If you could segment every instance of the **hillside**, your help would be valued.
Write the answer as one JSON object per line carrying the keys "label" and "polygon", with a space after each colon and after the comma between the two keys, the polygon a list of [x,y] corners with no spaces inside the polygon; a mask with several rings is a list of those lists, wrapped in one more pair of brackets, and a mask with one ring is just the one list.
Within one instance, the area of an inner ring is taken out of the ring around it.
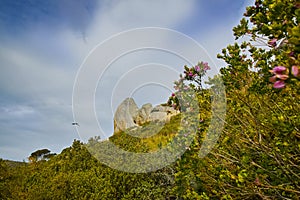
{"label": "hillside", "polygon": [[[1,161],[1,199],[178,199],[182,198],[187,199],[217,199],[221,198],[228,199],[263,199],[267,197],[271,199],[277,199],[284,196],[293,199],[297,199],[300,193],[299,186],[299,131],[300,123],[299,112],[300,108],[298,102],[300,95],[297,91],[289,91],[275,94],[272,90],[265,94],[233,90],[228,94],[233,95],[228,103],[226,125],[217,145],[209,155],[202,159],[198,157],[198,152],[209,123],[209,117],[199,124],[197,138],[181,158],[171,165],[151,173],[129,173],[116,170],[103,165],[93,157],[83,144],[78,141],[74,141],[72,146],[65,149],[59,154],[46,161],[33,162],[26,165],[17,165],[13,162]],[[135,152],[153,152],[164,146],[176,136],[180,127],[181,115],[177,115],[168,123],[161,127],[161,124],[146,124],[139,130],[146,133],[150,130],[161,129],[155,136],[147,138],[137,138],[123,132],[114,135],[109,140],[124,150]],[[202,111],[210,112],[209,105],[201,107]],[[272,94],[277,96],[276,103],[272,99]],[[272,112],[268,111],[272,107]]]}
{"label": "hillside", "polygon": [[[203,80],[211,66],[206,62],[202,61],[192,66],[184,66],[184,71],[174,84],[175,92],[170,95],[167,105],[180,112],[166,123],[145,123],[140,127],[118,132],[104,142],[98,137],[90,138],[87,144],[74,140],[72,146],[65,149],[59,154],[48,157],[37,155],[38,159],[33,159],[27,164],[22,164],[0,160],[0,199],[25,199],[29,200],[50,199],[125,199],[167,199],[171,200],[192,199],[250,199],[272,200],[283,199],[300,199],[300,43],[300,3],[294,0],[266,1],[257,0],[253,6],[249,6],[239,25],[233,28],[234,34],[239,43],[226,46],[217,57],[225,62],[226,66],[221,68],[220,75],[208,78],[207,87],[203,87]],[[244,36],[251,36],[249,40],[241,41]],[[144,159],[143,155],[151,156],[149,160]],[[152,137],[135,137],[143,135]],[[38,152],[49,152],[45,149]],[[158,154],[164,149],[164,154]]]}

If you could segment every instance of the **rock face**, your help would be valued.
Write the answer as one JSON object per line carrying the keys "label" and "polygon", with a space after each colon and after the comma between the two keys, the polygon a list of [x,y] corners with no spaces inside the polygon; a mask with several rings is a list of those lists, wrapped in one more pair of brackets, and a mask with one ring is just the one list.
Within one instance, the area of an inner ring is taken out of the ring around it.
{"label": "rock face", "polygon": [[127,129],[136,126],[136,124],[134,120],[137,116],[139,110],[135,102],[132,98],[126,98],[118,107],[115,113],[114,118],[114,131],[115,133],[126,130]]}
{"label": "rock face", "polygon": [[159,121],[163,121],[168,122],[172,116],[179,114],[179,111],[175,110],[174,108],[165,106],[159,105],[153,108],[151,104],[149,103],[145,104],[139,109],[136,104],[134,100],[131,98],[127,98],[119,105],[115,113],[114,118],[114,133],[119,133],[117,132],[125,131],[126,129],[139,126],[147,122]]}
{"label": "rock face", "polygon": [[138,114],[134,121],[135,121],[136,124],[141,125],[149,121],[149,116],[151,112],[152,108],[152,104],[148,103],[146,104],[144,104],[140,110],[139,108]]}
{"label": "rock face", "polygon": [[159,105],[155,107],[154,107],[151,112],[149,116],[149,121],[164,121],[169,122],[172,116],[179,114],[179,111],[178,111],[171,107]]}

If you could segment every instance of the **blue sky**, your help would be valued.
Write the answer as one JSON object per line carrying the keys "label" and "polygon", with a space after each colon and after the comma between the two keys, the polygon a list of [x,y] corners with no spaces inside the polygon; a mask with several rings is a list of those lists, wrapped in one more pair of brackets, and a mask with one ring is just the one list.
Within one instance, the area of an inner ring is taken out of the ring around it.
{"label": "blue sky", "polygon": [[[53,0],[49,1],[31,0],[1,0],[0,5],[0,58],[1,62],[0,85],[0,158],[16,160],[27,160],[28,155],[38,149],[47,148],[54,152],[58,153],[64,148],[71,145],[74,139],[81,139],[76,130],[71,124],[73,120],[72,107],[72,97],[73,85],[78,71],[84,59],[95,46],[114,34],[134,28],[151,27],[160,27],[176,30],[196,40],[207,52],[218,68],[225,64],[216,59],[216,54],[223,48],[233,42],[232,27],[238,24],[247,5],[251,4],[253,0],[244,1],[238,0],[212,0],[208,1],[200,0],[167,0],[163,1],[155,0],[151,1],[141,0],[105,0],[101,1],[93,0]],[[113,113],[117,106],[128,94],[114,93],[110,112],[105,112],[101,103],[101,97],[111,92],[111,88],[101,88],[101,81],[97,88],[96,98],[97,116],[107,136],[112,135]],[[159,88],[155,86],[146,86],[130,93],[134,95],[139,106],[148,102],[155,104],[163,102],[171,91],[164,87]],[[137,56],[146,63],[156,59],[160,61],[164,58],[169,65],[174,65],[176,73],[167,77],[165,81],[171,84],[184,63],[166,55],[149,54],[145,53]],[[108,76],[117,74],[125,63],[133,62],[133,57],[116,64]],[[126,88],[126,84],[122,86]]]}

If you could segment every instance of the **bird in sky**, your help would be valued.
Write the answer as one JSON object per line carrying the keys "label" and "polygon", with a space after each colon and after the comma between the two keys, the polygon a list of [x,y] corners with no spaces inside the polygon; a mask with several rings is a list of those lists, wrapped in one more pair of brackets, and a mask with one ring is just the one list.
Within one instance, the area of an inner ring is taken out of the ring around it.
{"label": "bird in sky", "polygon": [[79,123],[77,122],[72,122],[72,125],[75,126],[79,126]]}

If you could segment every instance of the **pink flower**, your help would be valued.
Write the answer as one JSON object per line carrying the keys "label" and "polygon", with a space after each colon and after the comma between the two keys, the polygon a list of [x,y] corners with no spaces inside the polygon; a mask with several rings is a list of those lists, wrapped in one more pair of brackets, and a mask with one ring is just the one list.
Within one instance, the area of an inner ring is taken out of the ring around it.
{"label": "pink flower", "polygon": [[294,51],[292,51],[288,54],[290,57],[294,57],[295,54]]}
{"label": "pink flower", "polygon": [[273,86],[274,88],[279,89],[286,87],[285,86],[285,82],[281,80],[277,81],[276,81]]}
{"label": "pink flower", "polygon": [[191,78],[194,74],[192,72],[189,72],[188,74]]}
{"label": "pink flower", "polygon": [[272,69],[274,70],[271,70],[272,73],[277,74],[281,74],[286,71],[286,67],[282,66],[277,66]]}
{"label": "pink flower", "polygon": [[198,73],[200,71],[200,67],[199,66],[195,66],[195,69]]}
{"label": "pink flower", "polygon": [[289,76],[285,74],[277,74],[276,77],[282,80],[284,80],[288,79]]}
{"label": "pink flower", "polygon": [[291,69],[292,74],[296,77],[299,77],[300,73],[299,75],[299,67],[297,66],[292,66],[292,71]]}
{"label": "pink flower", "polygon": [[172,97],[176,96],[175,95],[175,93],[172,93]]}
{"label": "pink flower", "polygon": [[207,62],[206,62],[202,64],[204,65],[204,71],[210,70],[210,68]]}
{"label": "pink flower", "polygon": [[[282,66],[277,66],[275,67],[271,70],[269,71],[275,75],[269,78],[270,83],[271,82],[274,83],[273,87],[276,88],[280,89],[281,88],[285,87],[285,82],[283,82],[289,78],[289,75],[287,73],[288,71],[286,67]],[[276,80],[279,79],[281,80]]]}
{"label": "pink flower", "polygon": [[206,67],[204,67],[204,71],[210,70],[210,67],[208,66]]}
{"label": "pink flower", "polygon": [[270,40],[269,39],[268,43],[270,46],[275,47],[276,45],[277,39],[275,38]]}

